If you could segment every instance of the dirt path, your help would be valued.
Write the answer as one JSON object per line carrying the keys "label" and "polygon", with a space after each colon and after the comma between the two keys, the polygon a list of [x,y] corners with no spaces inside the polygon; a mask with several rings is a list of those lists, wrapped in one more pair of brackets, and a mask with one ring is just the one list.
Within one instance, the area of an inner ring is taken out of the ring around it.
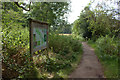
{"label": "dirt path", "polygon": [[83,46],[84,53],[83,54],[81,62],[78,66],[77,69],[70,74],[69,78],[103,78],[103,73],[101,64],[99,62],[97,57],[94,52],[94,48],[93,50],[92,48],[88,46],[86,42],[82,42]]}

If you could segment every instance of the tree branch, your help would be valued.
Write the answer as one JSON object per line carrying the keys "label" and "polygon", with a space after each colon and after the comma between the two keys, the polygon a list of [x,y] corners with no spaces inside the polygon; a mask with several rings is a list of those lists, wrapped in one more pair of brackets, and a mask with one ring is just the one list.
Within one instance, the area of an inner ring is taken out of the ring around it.
{"label": "tree branch", "polygon": [[29,8],[29,9],[27,9],[24,7],[19,5],[18,2],[14,2],[16,5],[26,11],[30,11],[30,8],[31,3],[30,1]]}

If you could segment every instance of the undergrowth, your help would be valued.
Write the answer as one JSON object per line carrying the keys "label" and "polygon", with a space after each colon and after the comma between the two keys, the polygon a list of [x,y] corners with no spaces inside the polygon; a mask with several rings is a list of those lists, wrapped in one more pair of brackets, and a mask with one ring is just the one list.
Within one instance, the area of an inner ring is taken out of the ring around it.
{"label": "undergrowth", "polygon": [[81,58],[82,52],[82,45],[79,41],[72,38],[72,36],[66,36],[54,34],[53,34],[49,36],[49,50],[48,55],[46,55],[47,53],[46,51],[40,52],[41,53],[36,55],[38,56],[34,56],[33,60],[34,60],[35,65],[42,77],[51,78],[67,78],[70,72],[74,70],[78,64]]}

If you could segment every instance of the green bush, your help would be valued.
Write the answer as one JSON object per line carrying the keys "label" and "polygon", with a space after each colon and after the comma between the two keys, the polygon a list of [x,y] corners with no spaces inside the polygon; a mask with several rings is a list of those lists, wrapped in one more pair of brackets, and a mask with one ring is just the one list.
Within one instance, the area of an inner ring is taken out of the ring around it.
{"label": "green bush", "polygon": [[[20,12],[16,12],[12,10],[7,10],[7,15],[4,10],[2,13],[2,33],[3,31],[2,37],[3,55],[2,62],[4,65],[3,70],[4,68],[3,74],[2,76],[6,78],[11,78],[20,76],[24,75],[25,72],[26,74],[26,71],[30,71],[31,67],[29,46],[29,30],[28,28],[24,28],[23,26],[23,22],[20,22],[24,20],[24,18]],[[13,75],[13,74],[17,74],[18,75]],[[19,20],[20,19],[22,20]]]}
{"label": "green bush", "polygon": [[78,34],[80,35],[73,33],[72,34],[73,38],[81,41],[85,41],[85,40],[82,34]]}
{"label": "green bush", "polygon": [[25,48],[27,44],[28,46],[29,42],[29,31],[26,29],[18,28],[14,28],[13,30],[12,28],[8,34],[4,34],[8,31],[3,31],[4,35],[3,33],[3,44],[4,42],[3,46],[5,50],[6,48],[7,52],[9,52],[9,55],[13,55],[18,53],[19,50]]}
{"label": "green bush", "polygon": [[50,34],[52,35],[49,35],[49,47],[54,49],[52,50],[56,53],[58,53],[64,55],[74,52],[79,52],[81,50],[81,46],[82,46],[80,42],[72,37],[73,36],[67,36],[54,34]]}
{"label": "green bush", "polygon": [[107,35],[104,37],[103,36],[99,38],[98,39],[96,42],[97,48],[101,53],[103,53],[111,55],[118,55],[118,44],[116,40],[115,41],[113,36],[112,38]]}
{"label": "green bush", "polygon": [[[63,70],[62,74],[63,73],[64,75],[64,72],[69,72],[73,67],[73,64],[76,60],[77,62],[79,57],[80,59],[82,52],[82,46],[81,42],[69,35],[70,36],[61,35],[53,33],[54,34],[50,33],[49,36],[49,41],[48,39],[49,43],[50,53],[54,53],[52,54],[48,54],[53,56],[50,57],[45,59],[46,60],[44,60],[40,62],[42,63],[38,62],[39,65],[44,65],[43,68],[44,72],[46,70],[47,72],[52,73],[59,74],[59,76],[61,76],[62,78],[63,74],[62,76],[60,75],[60,71]],[[70,69],[70,70],[66,70],[69,69]],[[55,75],[54,77],[56,77]]]}
{"label": "green bush", "polygon": [[[30,71],[31,65],[30,67],[31,63],[30,60],[29,41],[29,32],[27,28],[26,29],[21,27],[22,28],[15,27],[17,28],[12,29],[14,28],[8,30],[7,31],[5,27],[3,30],[3,40],[2,38],[3,46],[3,58],[2,60],[6,67],[7,67],[4,73],[6,74],[2,76],[6,77],[5,76],[7,77],[5,78],[11,78],[16,77],[19,75],[15,76],[12,77],[12,74],[10,75],[11,74],[7,74],[10,76],[6,76],[8,71],[8,73],[12,72],[11,73],[15,74],[14,73],[13,71],[18,72],[16,73],[20,75],[18,76],[25,75],[23,74],[27,72],[25,71]],[[9,32],[9,33],[6,32],[10,31]]]}

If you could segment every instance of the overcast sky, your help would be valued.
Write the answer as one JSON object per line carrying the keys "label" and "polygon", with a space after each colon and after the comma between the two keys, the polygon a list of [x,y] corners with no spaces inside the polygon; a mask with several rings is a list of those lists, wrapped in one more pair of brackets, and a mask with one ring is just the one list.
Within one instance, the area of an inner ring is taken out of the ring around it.
{"label": "overcast sky", "polygon": [[73,12],[69,12],[71,13],[68,15],[68,22],[73,23],[77,18],[78,20],[78,16],[80,16],[80,12],[81,12],[83,8],[84,10],[84,7],[91,1],[89,0],[71,0],[71,10]]}

